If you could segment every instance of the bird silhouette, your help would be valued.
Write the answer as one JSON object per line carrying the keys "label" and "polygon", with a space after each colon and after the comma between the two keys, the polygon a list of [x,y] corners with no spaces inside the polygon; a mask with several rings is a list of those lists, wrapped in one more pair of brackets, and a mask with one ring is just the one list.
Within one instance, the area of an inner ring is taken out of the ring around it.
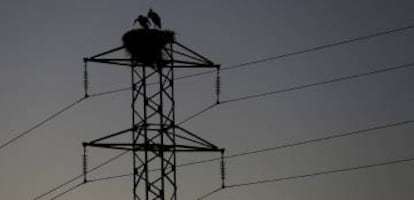
{"label": "bird silhouette", "polygon": [[145,29],[149,29],[151,23],[148,18],[142,15],[139,15],[137,19],[134,20],[134,26],[138,21],[140,25],[140,26]]}
{"label": "bird silhouette", "polygon": [[151,9],[150,9],[147,15],[148,17],[152,22],[155,26],[161,29],[161,19],[159,15]]}

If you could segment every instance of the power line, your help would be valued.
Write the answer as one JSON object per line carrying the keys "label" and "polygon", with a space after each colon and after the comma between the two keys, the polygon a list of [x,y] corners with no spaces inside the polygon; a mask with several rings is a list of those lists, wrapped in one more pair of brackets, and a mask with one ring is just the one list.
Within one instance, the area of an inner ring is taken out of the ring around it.
{"label": "power line", "polygon": [[182,121],[180,124],[185,123],[195,118],[217,106],[222,104],[240,101],[256,98],[272,95],[275,95],[294,91],[319,86],[326,85],[339,82],[363,77],[375,75],[387,72],[409,68],[414,66],[414,62],[406,64],[400,65],[372,71],[361,73],[345,76],[340,77],[332,79],[315,82],[300,85],[288,88],[276,90],[250,95],[229,99],[220,102],[220,104],[214,104],[206,107]]}
{"label": "power line", "polygon": [[251,95],[225,100],[220,103],[226,103],[245,100],[255,98],[282,93],[289,92],[302,89],[334,83],[347,80],[359,78],[378,74],[393,71],[407,68],[412,67],[414,66],[414,62],[410,62],[412,63],[404,64],[392,67],[377,70],[361,73],[352,75],[344,76],[338,78],[306,84],[301,85],[289,88],[279,90],[275,90],[267,92]]}
{"label": "power line", "polygon": [[235,187],[239,187],[251,185],[261,184],[265,183],[276,182],[295,179],[304,178],[323,175],[338,173],[342,172],[351,171],[370,168],[375,167],[391,165],[397,164],[414,161],[414,157],[411,157],[411,158],[396,160],[369,164],[356,166],[348,168],[334,169],[335,170],[322,171],[306,174],[279,178],[267,179],[256,181],[236,184],[225,186],[229,188]]}
{"label": "power line", "polygon": [[384,31],[374,33],[349,39],[342,40],[330,43],[301,50],[291,52],[275,56],[257,60],[226,67],[222,68],[222,70],[228,70],[232,69],[246,66],[265,62],[276,60],[283,58],[299,55],[307,53],[325,49],[356,42],[360,41],[374,38],[387,35],[398,32],[406,31],[414,28],[414,25],[407,25],[409,26],[400,27]]}
{"label": "power line", "polygon": [[119,178],[128,177],[133,175],[133,173],[125,173],[127,174],[123,174],[114,176],[105,177],[101,178],[93,179],[86,181],[89,183],[95,182],[99,182],[101,181],[115,179]]}
{"label": "power line", "polygon": [[106,95],[116,93],[130,90],[132,88],[130,87],[123,87],[125,88],[121,88],[107,91],[103,92],[102,92],[91,94],[89,96],[90,98]]}
{"label": "power line", "polygon": [[0,145],[0,151],[6,147],[7,146],[15,142],[33,131],[38,128],[55,118],[72,108],[74,107],[86,99],[97,97],[110,94],[128,90],[131,88],[119,88],[121,89],[117,89],[99,93],[92,94],[87,97],[83,97],[64,107],[59,110],[45,119],[34,125],[30,128],[22,132],[11,139]]}
{"label": "power line", "polygon": [[59,110],[45,119],[36,124],[30,128],[17,135],[11,139],[0,145],[0,151],[7,146],[15,142],[28,134],[38,128],[55,118],[72,108],[74,107],[83,101],[87,99],[101,96],[128,90],[131,88],[121,88],[119,89],[111,90],[109,91],[92,94],[87,97],[83,97],[64,107]]}
{"label": "power line", "polygon": [[[409,124],[414,123],[414,120],[406,120],[404,121],[400,121],[398,122],[385,124],[364,129],[336,134],[324,137],[317,138],[291,143],[280,145],[273,146],[261,149],[250,151],[234,154],[229,155],[224,157],[225,159],[229,159],[243,156],[266,152],[271,151],[283,149],[308,144],[325,141],[344,137],[362,135],[362,134],[375,133],[374,131],[376,131],[393,127],[397,127]],[[194,165],[204,163],[220,160],[222,158],[220,157],[215,158],[187,163],[177,165],[177,167],[181,167]]]}
{"label": "power line", "polygon": [[84,174],[77,176],[72,178],[65,182],[55,187],[47,192],[44,193],[34,198],[33,200],[37,200],[57,190],[65,186],[82,177],[83,175]]}
{"label": "power line", "polygon": [[54,196],[54,197],[51,198],[51,200],[54,200],[70,192],[71,191],[72,191],[77,188],[86,183],[81,182],[83,183],[80,183],[70,188],[59,194]]}
{"label": "power line", "polygon": [[[82,178],[83,177],[83,173],[79,175],[74,177],[63,183],[42,194],[34,198],[33,200],[37,200],[59,189],[73,182],[78,179]],[[99,164],[91,169],[86,172],[89,173],[90,173],[112,162],[119,158],[129,152],[127,151],[125,151],[121,153],[116,155],[113,157]]]}
{"label": "power line", "polygon": [[[288,57],[300,55],[311,52],[317,51],[334,47],[352,43],[360,41],[374,38],[387,35],[398,32],[406,31],[414,28],[414,25],[405,26],[383,31],[378,32],[349,39],[342,40],[313,47],[286,53],[275,56],[265,58],[246,62],[234,65],[227,66],[222,68],[221,70],[229,70],[233,69],[261,63],[271,61],[277,60]],[[176,78],[177,79],[185,79],[204,75],[216,72],[214,70],[210,70],[208,71],[191,74]]]}
{"label": "power line", "polygon": [[0,146],[0,150],[4,149],[7,146],[14,142],[15,142],[22,137],[28,134],[37,128],[43,125],[48,122],[57,117],[66,111],[78,104],[86,98],[81,98],[68,105],[59,110],[55,113],[51,115],[45,119],[36,124],[30,128],[17,135],[11,139],[4,143]]}
{"label": "power line", "polygon": [[195,118],[200,115],[215,107],[220,104],[214,103],[216,104],[212,104],[195,113],[196,114],[193,114],[183,120],[176,125],[181,125],[193,119],[194,118]]}
{"label": "power line", "polygon": [[197,200],[199,200],[207,198],[207,197],[212,195],[224,189],[226,188],[224,187],[225,188],[221,187],[220,187],[218,188],[213,190],[197,198]]}
{"label": "power line", "polygon": [[333,174],[347,172],[364,169],[383,166],[392,165],[410,162],[414,161],[414,157],[409,158],[397,160],[382,162],[363,165],[354,166],[354,167],[345,168],[323,171],[315,172],[306,174],[291,176],[278,178],[266,179],[255,181],[243,183],[228,185],[223,189],[217,189],[212,192],[206,194],[199,198],[197,199],[199,200],[203,199],[213,194],[225,189],[230,188],[242,187],[247,186],[261,184],[278,182],[290,180],[307,178],[312,177]]}

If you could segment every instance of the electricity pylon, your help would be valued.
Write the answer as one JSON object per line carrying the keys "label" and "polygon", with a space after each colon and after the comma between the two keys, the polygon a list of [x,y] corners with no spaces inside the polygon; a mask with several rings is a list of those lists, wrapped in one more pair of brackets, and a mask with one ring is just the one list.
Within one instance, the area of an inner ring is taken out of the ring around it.
{"label": "electricity pylon", "polygon": [[[162,47],[162,57],[154,62],[142,62],[142,59],[133,56],[129,57],[119,56],[119,52],[127,50],[125,45],[84,59],[85,63],[91,62],[108,64],[116,66],[125,66],[129,68],[131,76],[131,96],[132,122],[130,128],[87,142],[82,143],[84,147],[95,147],[131,151],[133,163],[133,200],[177,200],[176,152],[224,152],[224,150],[180,126],[176,124],[175,113],[174,84],[174,70],[181,68],[214,68],[218,70],[220,66],[185,46],[175,40]],[[85,159],[84,173],[86,181],[86,157]]]}

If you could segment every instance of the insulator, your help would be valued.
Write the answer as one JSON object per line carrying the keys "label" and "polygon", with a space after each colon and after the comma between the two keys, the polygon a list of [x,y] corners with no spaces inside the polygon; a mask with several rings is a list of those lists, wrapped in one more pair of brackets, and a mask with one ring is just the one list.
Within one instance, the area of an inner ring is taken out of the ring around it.
{"label": "insulator", "polygon": [[88,171],[87,166],[87,158],[86,149],[86,145],[84,145],[83,148],[83,176],[84,180],[83,180],[85,184],[87,181],[87,172],[88,174],[87,169]]}
{"label": "insulator", "polygon": [[221,86],[220,72],[220,68],[217,68],[216,81],[216,103],[219,104],[220,102]]}
{"label": "insulator", "polygon": [[85,98],[88,97],[88,92],[89,84],[88,75],[87,62],[84,62],[84,72],[83,76],[84,82],[84,86]]}
{"label": "insulator", "polygon": [[226,178],[225,171],[226,171],[225,168],[224,156],[224,152],[222,150],[221,155],[221,174],[222,188],[225,188],[225,176]]}

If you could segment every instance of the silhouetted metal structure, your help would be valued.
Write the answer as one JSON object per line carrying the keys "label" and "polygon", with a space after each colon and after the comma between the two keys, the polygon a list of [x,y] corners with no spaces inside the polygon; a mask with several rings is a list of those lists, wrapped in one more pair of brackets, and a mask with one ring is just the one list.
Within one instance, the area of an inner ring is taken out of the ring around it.
{"label": "silhouetted metal structure", "polygon": [[[133,200],[139,200],[143,199],[150,200],[177,200],[176,152],[223,152],[224,150],[180,126],[176,124],[175,115],[174,82],[174,70],[178,68],[220,68],[216,64],[187,47],[173,40],[162,48],[162,58],[149,62],[133,56],[127,58],[120,56],[127,47],[123,46],[84,59],[85,63],[92,62],[128,67],[131,75],[132,96],[132,123],[130,128],[106,136],[92,141],[83,143],[84,147],[96,147],[131,151],[133,155]],[[87,170],[85,166],[85,181]],[[86,159],[84,165],[86,166]]]}

